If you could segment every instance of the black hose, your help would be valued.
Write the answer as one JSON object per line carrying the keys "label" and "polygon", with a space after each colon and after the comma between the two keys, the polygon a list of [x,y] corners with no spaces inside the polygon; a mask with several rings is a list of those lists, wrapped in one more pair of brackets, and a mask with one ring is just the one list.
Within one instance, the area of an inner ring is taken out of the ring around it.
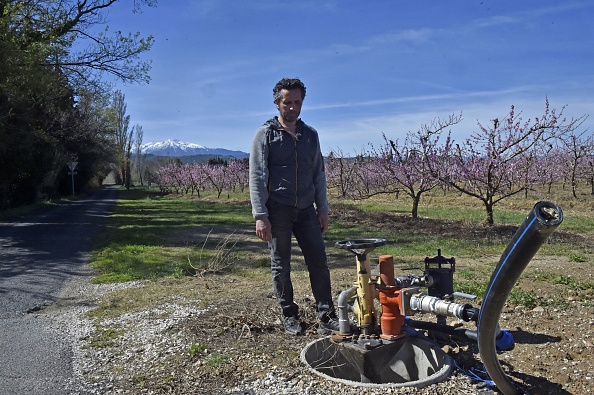
{"label": "black hose", "polygon": [[429,331],[438,332],[448,335],[457,340],[468,341],[476,341],[477,339],[475,331],[472,331],[465,328],[430,322],[408,319],[404,322],[407,327]]}
{"label": "black hose", "polygon": [[561,208],[553,203],[545,201],[541,201],[534,206],[509,243],[493,273],[484,298],[477,323],[478,331],[478,345],[480,355],[487,372],[499,390],[506,395],[515,395],[523,393],[509,378],[502,369],[497,358],[496,339],[497,325],[506,300],[521,274],[538,250],[563,220],[563,214]]}
{"label": "black hose", "polygon": [[[478,335],[477,331],[471,330],[465,328],[423,321],[419,321],[413,320],[407,317],[405,323],[406,327],[428,331],[439,332],[450,336],[456,340],[477,342],[477,337]],[[498,351],[509,351],[513,349],[515,345],[513,337],[509,331],[497,329],[496,336],[496,346]]]}

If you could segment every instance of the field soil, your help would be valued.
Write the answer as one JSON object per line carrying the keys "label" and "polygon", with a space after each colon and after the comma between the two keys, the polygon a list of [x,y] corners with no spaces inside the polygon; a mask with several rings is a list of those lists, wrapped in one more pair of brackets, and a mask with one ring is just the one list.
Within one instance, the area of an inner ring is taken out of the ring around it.
{"label": "field soil", "polygon": [[[328,383],[310,371],[300,360],[301,350],[309,343],[319,338],[307,273],[301,260],[296,257],[293,269],[296,301],[300,305],[306,327],[305,335],[296,337],[285,334],[269,277],[265,274],[266,246],[256,239],[251,228],[231,230],[241,238],[246,249],[253,253],[253,261],[261,264],[256,269],[220,274],[207,274],[172,283],[170,292],[178,293],[174,304],[188,307],[167,325],[167,331],[184,334],[183,353],[162,351],[159,362],[135,367],[136,375],[142,369],[142,379],[112,378],[111,383],[113,393],[132,393],[142,387],[142,393],[211,394],[264,394],[268,393],[349,394],[401,393],[412,394],[490,394],[499,392],[484,382],[483,368],[476,344],[444,338],[435,339],[441,348],[455,360],[458,367],[448,381],[421,389],[405,388],[381,391]],[[536,295],[536,304],[507,304],[499,320],[502,328],[510,331],[515,339],[515,349],[499,354],[500,364],[512,380],[530,394],[589,394],[594,392],[594,287],[584,285],[594,284],[594,265],[591,260],[577,260],[562,256],[545,256],[539,253],[529,264],[516,286],[530,295]],[[501,240],[507,244],[517,228],[512,226],[487,227],[383,214],[360,215],[352,209],[343,208],[332,212],[332,221],[368,221],[379,228],[387,227],[404,232],[421,232],[428,236],[447,233],[460,238]],[[328,254],[335,296],[352,285],[356,278],[354,255],[333,247],[329,240]],[[207,232],[212,240],[224,240],[231,232],[225,226],[217,228],[176,230],[167,240],[201,239]],[[457,271],[491,272],[500,256],[484,256],[477,258],[456,257]],[[570,243],[585,249],[593,249],[592,237],[567,233],[560,229],[551,238],[551,242]],[[101,348],[100,353],[113,353],[108,359],[112,365],[118,366],[119,349],[127,347],[138,349],[135,355],[138,361],[147,345],[127,345],[120,340],[111,348],[107,346]],[[396,275],[419,274],[396,265]],[[415,319],[435,321],[434,317],[416,314]],[[112,320],[112,328],[122,328],[122,321]],[[260,389],[267,383],[276,389],[268,391]],[[153,285],[144,283],[140,285],[150,292]],[[479,308],[481,298],[469,303]],[[89,347],[87,357],[92,357],[93,348]],[[470,329],[476,329],[473,324],[464,323]],[[560,274],[565,281],[554,281]],[[152,342],[145,331],[145,342]],[[103,328],[109,328],[109,322],[103,322]],[[131,326],[141,324],[135,319]]]}

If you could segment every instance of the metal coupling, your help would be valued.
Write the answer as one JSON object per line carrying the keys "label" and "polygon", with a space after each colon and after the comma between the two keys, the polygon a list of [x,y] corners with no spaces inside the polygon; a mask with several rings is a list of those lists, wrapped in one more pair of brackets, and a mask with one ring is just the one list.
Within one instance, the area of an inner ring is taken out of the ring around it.
{"label": "metal coupling", "polygon": [[412,310],[424,313],[431,313],[440,316],[456,317],[465,320],[465,313],[466,305],[445,301],[439,298],[422,293],[418,293],[410,297],[410,306]]}

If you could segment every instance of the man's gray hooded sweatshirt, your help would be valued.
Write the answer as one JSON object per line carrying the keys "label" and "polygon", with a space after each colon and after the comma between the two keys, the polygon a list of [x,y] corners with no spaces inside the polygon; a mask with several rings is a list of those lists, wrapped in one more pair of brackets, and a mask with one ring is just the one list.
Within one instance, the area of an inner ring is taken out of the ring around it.
{"label": "man's gray hooded sweatshirt", "polygon": [[252,213],[255,219],[263,219],[268,217],[268,212],[266,204],[269,199],[278,203],[302,209],[314,204],[318,212],[328,212],[325,171],[317,131],[300,120],[297,121],[296,138],[284,130],[276,117],[269,120],[257,130],[252,145],[249,162],[249,178]]}

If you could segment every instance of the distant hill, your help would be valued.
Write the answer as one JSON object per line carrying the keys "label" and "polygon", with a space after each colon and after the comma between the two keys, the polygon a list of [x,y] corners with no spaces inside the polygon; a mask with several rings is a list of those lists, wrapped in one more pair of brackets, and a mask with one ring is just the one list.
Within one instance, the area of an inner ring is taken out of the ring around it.
{"label": "distant hill", "polygon": [[203,155],[215,157],[219,156],[227,158],[236,158],[241,159],[249,157],[248,153],[240,151],[229,150],[222,148],[208,148],[198,144],[183,142],[176,139],[169,139],[162,142],[152,142],[142,145],[141,147],[143,154],[158,156],[177,157],[183,157]]}

